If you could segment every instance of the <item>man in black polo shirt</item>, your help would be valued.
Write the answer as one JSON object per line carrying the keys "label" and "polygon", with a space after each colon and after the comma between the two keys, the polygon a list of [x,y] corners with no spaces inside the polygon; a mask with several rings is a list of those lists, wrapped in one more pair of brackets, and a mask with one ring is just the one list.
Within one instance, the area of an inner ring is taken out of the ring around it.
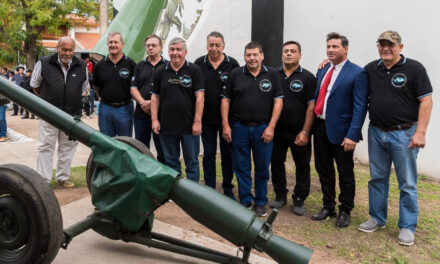
{"label": "man in black polo shirt", "polygon": [[279,208],[286,204],[287,199],[286,178],[285,164],[287,151],[290,147],[296,170],[296,184],[292,197],[294,202],[293,213],[297,215],[305,215],[304,200],[308,197],[310,190],[310,170],[311,148],[309,137],[314,117],[313,111],[314,107],[314,93],[316,85],[316,81],[314,75],[300,66],[301,52],[301,47],[299,43],[294,41],[287,41],[283,46],[282,56],[283,66],[279,67],[278,71],[281,77],[284,95],[283,109],[275,130],[274,143],[271,162],[272,181],[276,196],[275,200],[271,203],[271,208]]}
{"label": "man in black polo shirt", "polygon": [[433,90],[425,69],[422,64],[417,61],[407,58],[400,54],[403,48],[400,35],[396,32],[391,30],[383,33],[379,36],[377,43],[380,59],[370,63],[365,67],[369,77],[369,112],[370,122],[368,134],[368,144],[371,180],[369,182],[369,212],[371,219],[361,224],[358,229],[364,232],[372,232],[377,229],[385,227],[387,216],[387,205],[391,164],[393,162],[399,184],[400,196],[399,219],[398,224],[400,231],[398,240],[401,245],[413,245],[418,215],[417,188],[417,167],[416,160],[419,149],[425,147],[425,135],[432,108],[432,94]]}
{"label": "man in black polo shirt", "polygon": [[185,40],[178,38],[173,38],[169,43],[168,49],[170,61],[166,63],[157,69],[153,79],[151,90],[151,110],[152,126],[153,132],[160,135],[161,143],[166,165],[167,165],[181,173],[181,165],[179,160],[180,154],[180,145],[182,145],[183,158],[185,162],[187,178],[197,182],[199,181],[199,165],[198,156],[200,148],[200,140],[199,136],[202,132],[202,126],[201,121],[203,112],[204,100],[204,84],[200,68],[196,65],[185,60],[187,52]]}
{"label": "man in black polo shirt", "polygon": [[93,81],[96,91],[101,99],[98,120],[99,127],[101,132],[111,137],[118,136],[132,136],[132,126],[133,104],[130,93],[130,83],[136,63],[131,59],[123,54],[122,50],[124,46],[122,35],[118,32],[110,32],[107,39],[109,54],[103,59],[96,64],[94,71]]}
{"label": "man in black polo shirt", "polygon": [[[228,142],[232,142],[232,150],[233,166],[238,182],[240,202],[245,206],[250,208],[254,200],[257,216],[266,216],[267,192],[267,182],[269,178],[269,166],[273,145],[274,130],[283,106],[283,93],[279,75],[276,71],[268,68],[262,64],[264,57],[261,45],[257,42],[251,42],[245,46],[244,58],[247,65],[234,69],[230,74],[222,93],[221,111],[222,119],[223,137]],[[251,151],[252,151],[255,170],[255,198],[251,193],[252,184],[251,171]]]}
{"label": "man in black polo shirt", "polygon": [[[144,42],[147,54],[147,58],[138,63],[135,68],[131,83],[130,93],[137,103],[134,115],[134,122],[135,138],[142,142],[150,149],[150,139],[152,134],[150,109],[151,103],[151,83],[153,79],[154,73],[157,68],[167,62],[161,55],[163,45],[161,38],[154,34],[146,37]],[[153,133],[153,139],[157,153],[157,158],[160,162],[164,162],[163,154],[160,143],[159,135]]]}
{"label": "man in black polo shirt", "polygon": [[223,53],[225,45],[223,35],[215,31],[209,34],[207,38],[207,55],[198,58],[195,62],[201,69],[204,77],[205,85],[205,98],[204,111],[202,120],[203,130],[202,135],[202,140],[204,152],[203,159],[203,168],[205,185],[216,188],[216,163],[217,141],[217,133],[220,141],[221,163],[223,180],[222,187],[225,195],[234,199],[232,180],[233,174],[230,143],[226,142],[221,135],[222,131],[221,124],[220,104],[221,100],[221,92],[230,72],[235,68],[239,67],[238,62],[233,58]]}

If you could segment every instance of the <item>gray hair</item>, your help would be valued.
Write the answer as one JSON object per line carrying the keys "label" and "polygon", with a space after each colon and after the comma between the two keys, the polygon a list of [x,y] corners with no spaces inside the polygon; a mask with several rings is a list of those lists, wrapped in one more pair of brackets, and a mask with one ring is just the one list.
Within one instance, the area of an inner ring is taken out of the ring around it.
{"label": "gray hair", "polygon": [[170,46],[175,44],[182,43],[184,50],[187,50],[186,41],[182,38],[178,37],[174,37],[176,38],[171,39],[168,45]]}
{"label": "gray hair", "polygon": [[113,31],[109,33],[107,39],[107,43],[109,39],[109,38],[116,35],[119,35],[122,43],[124,43],[123,38],[121,33],[117,31]]}

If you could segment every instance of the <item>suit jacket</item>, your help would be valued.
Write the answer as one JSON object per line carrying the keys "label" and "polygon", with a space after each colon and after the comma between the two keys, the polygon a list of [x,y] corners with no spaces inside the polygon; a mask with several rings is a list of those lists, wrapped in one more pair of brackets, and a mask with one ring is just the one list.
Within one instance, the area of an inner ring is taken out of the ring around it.
{"label": "suit jacket", "polygon": [[[368,96],[368,79],[366,70],[347,60],[337,78],[330,92],[327,102],[325,127],[329,141],[334,144],[341,144],[345,137],[357,142],[361,139],[361,130],[366,116]],[[315,93],[315,101],[317,99],[322,81],[327,71],[331,64],[329,63],[322,69],[318,71],[316,76],[317,82],[317,87]]]}

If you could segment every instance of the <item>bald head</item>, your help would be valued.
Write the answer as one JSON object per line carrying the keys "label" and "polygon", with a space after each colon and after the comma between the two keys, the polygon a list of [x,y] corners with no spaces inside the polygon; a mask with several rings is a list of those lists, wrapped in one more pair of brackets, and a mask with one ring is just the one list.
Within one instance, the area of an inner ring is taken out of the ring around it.
{"label": "bald head", "polygon": [[65,36],[66,37],[61,37],[58,41],[57,50],[60,61],[64,64],[69,64],[71,61],[73,57],[75,45],[74,41],[72,38]]}

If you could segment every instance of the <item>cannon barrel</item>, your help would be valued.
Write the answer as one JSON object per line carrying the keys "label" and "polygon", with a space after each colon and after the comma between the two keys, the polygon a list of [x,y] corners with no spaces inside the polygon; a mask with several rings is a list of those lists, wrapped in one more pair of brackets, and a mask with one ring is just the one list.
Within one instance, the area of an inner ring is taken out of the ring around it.
{"label": "cannon barrel", "polygon": [[308,263],[312,254],[312,250],[290,241],[284,239],[277,236],[272,233],[272,223],[269,221],[265,223],[258,219],[256,213],[227,197],[209,187],[202,185],[187,179],[178,179],[170,194],[170,198],[194,219],[237,246],[242,246],[250,248],[255,248],[260,251],[264,251],[279,263]]}
{"label": "cannon barrel", "polygon": [[80,121],[80,117],[73,117],[37,96],[36,96],[17,85],[0,76],[0,94],[1,94],[38,116],[52,125],[63,131],[68,135],[73,138],[90,147],[90,136],[97,131]]}
{"label": "cannon barrel", "polygon": [[[97,183],[96,191],[92,186],[92,200],[99,199],[94,205],[101,209],[106,206],[115,209],[111,215],[135,231],[143,222],[127,225],[132,222],[133,215],[138,217],[143,221],[147,220],[137,211],[142,205],[134,209],[124,205],[134,205],[136,201],[144,201],[150,205],[145,206],[142,212],[148,216],[163,202],[170,198],[194,219],[236,245],[246,249],[255,248],[260,251],[264,251],[279,263],[308,263],[312,254],[312,250],[290,241],[280,238],[272,233],[272,223],[275,218],[277,211],[273,211],[267,222],[260,221],[254,212],[249,210],[240,204],[210,188],[187,179],[176,178],[177,172],[157,162],[126,145],[102,134],[80,121],[80,117],[73,117],[63,111],[5,79],[0,78],[0,93],[64,132],[73,138],[92,148],[94,152],[94,161],[105,169],[96,169],[93,175]],[[131,186],[142,189],[138,192],[132,192],[133,196],[127,198],[115,208],[113,202],[122,198],[115,195],[122,186],[132,188]],[[125,184],[119,185],[122,179],[129,180]],[[163,175],[167,177],[156,177]]]}

